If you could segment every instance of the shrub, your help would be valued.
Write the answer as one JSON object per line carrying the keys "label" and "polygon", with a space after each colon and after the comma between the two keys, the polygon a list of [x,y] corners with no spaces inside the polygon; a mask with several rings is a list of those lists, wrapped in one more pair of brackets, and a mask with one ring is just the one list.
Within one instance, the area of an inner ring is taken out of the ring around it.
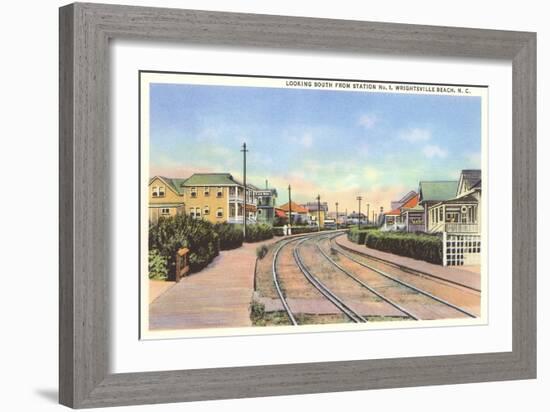
{"label": "shrub", "polygon": [[265,305],[257,300],[253,300],[250,305],[250,317],[254,324],[255,323],[262,320],[264,318],[265,312]]}
{"label": "shrub", "polygon": [[[293,225],[291,228],[292,232],[292,234],[300,234],[317,232],[318,230],[317,226],[297,226]],[[284,234],[284,228],[282,227],[274,227],[273,226],[272,231],[275,236],[283,236]],[[325,230],[327,229],[322,229]]]}
{"label": "shrub", "polygon": [[244,238],[242,227],[230,224],[226,223],[218,223],[214,225],[214,229],[219,236],[220,250],[228,250],[237,248],[241,246],[243,242]]}
{"label": "shrub", "polygon": [[168,277],[168,268],[167,266],[168,262],[166,258],[160,254],[158,250],[153,249],[149,251],[148,267],[149,269],[149,278],[159,280],[166,280]]}
{"label": "shrub", "polygon": [[437,236],[422,234],[391,232],[369,231],[366,237],[365,243],[367,247],[395,254],[438,264],[442,264],[442,239]]}
{"label": "shrub", "polygon": [[268,247],[265,245],[261,245],[256,248],[256,252],[257,258],[261,260],[262,259],[267,255],[268,251]]}
{"label": "shrub", "polygon": [[219,236],[215,231],[212,224],[204,220],[194,219],[184,214],[166,218],[162,218],[155,224],[150,225],[149,230],[149,250],[155,249],[158,250],[159,254],[166,258],[168,263],[167,265],[169,276],[175,275],[175,256],[178,250],[183,247],[187,247],[190,251],[189,258],[190,271],[195,272],[200,270],[210,263],[219,253]]}
{"label": "shrub", "polygon": [[350,228],[348,232],[347,231],[347,236],[349,240],[355,243],[363,245],[365,244],[367,234],[371,231],[376,230],[376,227],[367,227],[359,229],[356,225],[355,227]]}
{"label": "shrub", "polygon": [[246,242],[256,242],[273,238],[273,231],[271,226],[266,224],[254,224],[252,225],[247,225],[246,236]]}

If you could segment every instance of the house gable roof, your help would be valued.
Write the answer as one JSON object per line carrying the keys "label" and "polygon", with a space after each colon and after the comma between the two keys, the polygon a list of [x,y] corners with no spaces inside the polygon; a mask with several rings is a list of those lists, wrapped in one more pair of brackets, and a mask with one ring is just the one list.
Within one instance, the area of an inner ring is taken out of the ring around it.
{"label": "house gable roof", "polygon": [[[292,201],[291,204],[291,211],[294,213],[299,213],[304,214],[308,213],[308,209]],[[283,205],[282,205],[278,208],[284,211],[287,212],[289,211],[289,204],[288,202]]]}
{"label": "house gable roof", "polygon": [[188,178],[185,182],[185,187],[196,186],[212,186],[235,185],[241,185],[234,180],[231,174],[227,173],[195,173]]}
{"label": "house gable roof", "polygon": [[420,203],[428,201],[442,201],[450,199],[455,197],[457,188],[457,181],[422,181],[419,185],[419,201]]}
{"label": "house gable roof", "polygon": [[461,173],[457,190],[456,195],[467,191],[472,189],[477,184],[481,182],[481,169],[465,169],[461,171]]}
{"label": "house gable roof", "polygon": [[384,215],[387,216],[399,216],[401,213],[400,209],[398,208],[396,209],[395,209],[385,213]]}
{"label": "house gable roof", "polygon": [[[308,202],[305,204],[301,206],[304,206],[308,211],[312,212],[316,212],[318,210],[318,206],[317,202]],[[321,211],[327,212],[328,210],[328,203],[326,202],[321,202],[320,207]]]}
{"label": "house gable roof", "polygon": [[414,196],[410,197],[401,207],[401,209],[409,209],[413,208],[417,206],[419,202],[419,195],[414,192]]}
{"label": "house gable roof", "polygon": [[149,186],[154,180],[158,179],[165,183],[167,186],[169,188],[176,193],[176,194],[181,195],[183,194],[183,190],[182,183],[186,181],[186,179],[178,178],[171,178],[163,176],[153,176],[149,181]]}

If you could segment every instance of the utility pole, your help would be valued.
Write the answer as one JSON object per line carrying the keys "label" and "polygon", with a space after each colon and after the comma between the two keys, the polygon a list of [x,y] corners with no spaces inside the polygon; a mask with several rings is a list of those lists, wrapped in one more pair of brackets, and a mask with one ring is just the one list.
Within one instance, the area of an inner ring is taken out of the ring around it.
{"label": "utility pole", "polygon": [[337,202],[335,203],[336,209],[336,230],[338,230],[338,207],[339,203]]}
{"label": "utility pole", "polygon": [[361,206],[362,196],[357,196],[356,200],[358,200],[358,229],[362,228],[361,227]]}
{"label": "utility pole", "polygon": [[317,198],[316,196],[317,201],[318,211],[318,231],[321,231],[321,222],[320,215],[321,217],[320,202],[320,194],[318,194]]}
{"label": "utility pole", "polygon": [[291,227],[292,218],[291,211],[291,186],[289,183],[288,188],[288,194],[289,204],[288,202],[289,208],[289,217],[288,221],[289,229],[289,233],[291,233],[290,229]]}
{"label": "utility pole", "polygon": [[243,224],[243,231],[245,242],[246,240],[246,228],[247,224],[246,220],[247,220],[246,216],[247,212],[246,210],[247,200],[247,193],[246,172],[246,153],[248,152],[246,144],[246,142],[244,142],[242,146],[241,152],[243,152],[243,177],[244,191]]}
{"label": "utility pole", "polygon": [[369,223],[369,216],[370,204],[367,204],[367,212],[366,216],[367,220],[367,226]]}

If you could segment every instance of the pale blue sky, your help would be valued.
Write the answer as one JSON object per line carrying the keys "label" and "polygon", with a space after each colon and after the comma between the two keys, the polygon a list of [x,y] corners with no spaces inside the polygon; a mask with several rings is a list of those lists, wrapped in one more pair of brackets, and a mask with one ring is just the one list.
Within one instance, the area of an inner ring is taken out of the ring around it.
{"label": "pale blue sky", "polygon": [[293,199],[304,202],[313,199],[318,193],[330,203],[339,201],[342,209],[356,210],[355,196],[361,194],[375,206],[389,208],[389,201],[409,190],[416,190],[419,180],[442,180],[457,179],[461,169],[479,168],[481,144],[481,101],[480,97],[423,95],[315,90],[168,84],[150,84],[150,134],[151,174],[161,174],[173,177],[186,177],[194,172],[228,172],[241,179],[242,173],[242,155],[239,150],[244,140],[248,146],[248,180],[262,188],[266,179],[280,192],[279,204],[287,202],[286,188],[289,183],[294,187]]}

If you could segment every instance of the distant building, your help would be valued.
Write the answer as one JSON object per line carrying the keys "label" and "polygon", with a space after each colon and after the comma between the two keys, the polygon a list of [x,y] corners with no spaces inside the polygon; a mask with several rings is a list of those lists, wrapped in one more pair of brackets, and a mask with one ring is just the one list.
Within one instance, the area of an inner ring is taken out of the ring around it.
{"label": "distant building", "polygon": [[257,212],[256,217],[258,222],[261,223],[273,224],[276,215],[275,211],[277,199],[277,193],[276,189],[271,188],[269,189],[267,188],[263,190],[259,189],[255,191],[255,195],[257,199]]}
{"label": "distant building", "polygon": [[427,232],[434,228],[434,224],[441,222],[443,220],[443,216],[436,215],[427,212],[434,206],[444,201],[455,197],[457,191],[458,181],[421,181],[419,184],[419,204],[423,209],[423,224],[424,226],[423,231]]}
{"label": "distant building", "polygon": [[368,222],[366,214],[362,213],[358,213],[354,211],[352,212],[347,215],[345,220],[347,224],[358,224],[360,220],[361,225],[362,224],[366,224]]}
{"label": "distant building", "polygon": [[412,197],[400,207],[400,218],[401,222],[404,226],[404,231],[411,232],[424,231],[424,211],[423,207],[419,205],[420,197],[415,191],[413,197]]}
{"label": "distant building", "polygon": [[245,194],[244,185],[228,173],[195,173],[186,179],[180,178],[171,178],[156,176],[149,181],[149,220],[154,223],[161,217],[173,216],[179,213],[185,213],[194,218],[207,220],[213,223],[223,222],[234,223],[243,223],[244,216],[247,216],[247,222],[256,223],[257,205],[257,188],[252,185],[247,185],[246,211],[244,198]]}
{"label": "distant building", "polygon": [[442,201],[432,204],[428,207],[427,214],[429,218],[427,232],[441,232],[471,234],[480,234],[481,230],[480,226],[481,218],[481,170],[472,170],[468,169],[462,171],[455,191],[452,196]]}
{"label": "distant building", "polygon": [[[406,230],[410,231],[423,230],[423,228],[415,228],[411,227],[411,230],[408,229],[409,219],[419,212],[410,210],[418,204],[418,194],[414,191],[410,191],[399,200],[391,202],[392,210],[381,215],[381,220],[380,225],[382,230],[390,231],[391,230]],[[422,215],[423,209],[420,210],[420,215]],[[419,223],[416,220],[415,223]]]}
{"label": "distant building", "polygon": [[307,224],[310,222],[308,209],[301,205],[296,203],[293,200],[290,204],[290,208],[288,202],[281,206],[277,208],[284,213],[286,218],[288,219],[289,211],[290,209],[291,217],[291,223],[296,224]]}
{"label": "distant building", "polygon": [[381,230],[386,231],[401,230],[405,228],[401,221],[401,212],[399,208],[397,208],[385,213],[382,217]]}
{"label": "distant building", "polygon": [[393,211],[399,209],[408,201],[413,197],[417,195],[416,191],[411,190],[406,194],[399,200],[393,201],[391,201],[391,210]]}
{"label": "distant building", "polygon": [[308,203],[301,205],[308,210],[309,219],[312,224],[317,225],[321,227],[325,226],[326,215],[328,212],[328,206],[327,202],[320,202],[320,208],[318,202],[306,202]]}
{"label": "distant building", "polygon": [[186,179],[174,179],[161,176],[156,176],[149,180],[149,191],[148,195],[149,199],[149,221],[155,223],[157,222],[160,217],[167,217],[174,216],[178,214],[183,214],[185,211],[184,192],[181,183]]}

